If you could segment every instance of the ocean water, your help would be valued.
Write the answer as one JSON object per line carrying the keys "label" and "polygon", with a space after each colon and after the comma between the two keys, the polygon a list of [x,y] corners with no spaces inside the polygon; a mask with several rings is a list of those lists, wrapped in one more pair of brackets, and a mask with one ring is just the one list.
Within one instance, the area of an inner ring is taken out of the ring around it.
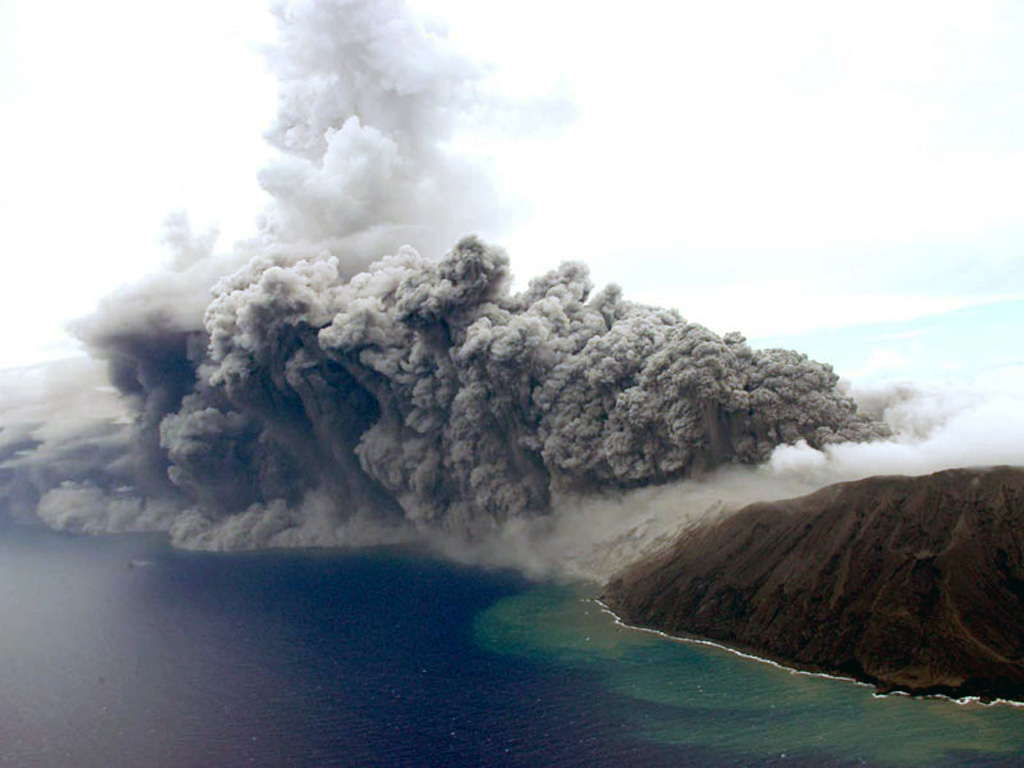
{"label": "ocean water", "polygon": [[594,600],[593,587],[530,583],[514,573],[489,571],[441,562],[409,550],[219,554],[179,552],[154,535],[81,538],[34,530],[0,530],[0,766],[637,766],[744,765],[1024,765],[1024,709],[872,695],[869,687],[792,673],[726,652],[620,627]]}

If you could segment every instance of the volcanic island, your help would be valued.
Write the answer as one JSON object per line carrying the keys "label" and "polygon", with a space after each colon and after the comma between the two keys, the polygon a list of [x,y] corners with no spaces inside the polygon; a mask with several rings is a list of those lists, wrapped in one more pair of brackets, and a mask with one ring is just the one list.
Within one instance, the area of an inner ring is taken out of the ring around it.
{"label": "volcanic island", "polygon": [[685,531],[673,544],[618,574],[607,584],[602,599],[625,623],[681,636],[703,638],[799,669],[845,676],[876,685],[878,691],[1024,701],[1024,467],[950,469],[921,477],[881,476],[833,485],[801,498],[755,504]]}

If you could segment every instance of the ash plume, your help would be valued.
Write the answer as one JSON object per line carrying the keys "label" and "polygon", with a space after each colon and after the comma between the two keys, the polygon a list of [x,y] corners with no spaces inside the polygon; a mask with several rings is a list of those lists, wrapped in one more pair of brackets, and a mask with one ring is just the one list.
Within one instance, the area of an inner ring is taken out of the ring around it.
{"label": "ash plume", "polygon": [[[835,446],[888,438],[883,421],[860,414],[830,367],[788,350],[753,350],[738,333],[720,337],[676,312],[628,301],[614,285],[596,291],[583,264],[570,260],[515,291],[505,251],[463,231],[484,230],[504,212],[500,195],[482,170],[453,155],[447,145],[464,120],[479,124],[495,105],[477,68],[428,31],[396,1],[312,0],[277,6],[280,41],[269,60],[281,83],[279,113],[266,138],[281,154],[259,177],[274,198],[253,238],[217,253],[215,232],[193,233],[186,216],[171,216],[164,236],[173,253],[163,272],[116,292],[75,329],[95,360],[106,365],[109,387],[95,380],[95,364],[80,362],[89,375],[61,380],[60,402],[104,402],[72,420],[53,403],[15,393],[0,409],[0,502],[19,520],[34,515],[54,527],[79,531],[166,530],[180,546],[225,549],[431,539],[454,552],[470,541],[478,553],[497,548],[494,560],[534,557],[540,570],[560,543],[574,540],[581,551],[595,542],[654,542],[671,522],[631,523],[625,499],[675,498],[658,489],[684,488],[706,508],[717,503],[700,479],[737,476],[737,467],[767,466],[779,446],[824,455]],[[583,509],[597,509],[594,537],[587,538]]]}
{"label": "ash plume", "polygon": [[567,263],[512,294],[507,254],[468,236],[441,260],[431,260],[406,247],[345,280],[336,257],[328,254],[284,266],[272,257],[258,257],[217,284],[200,332],[169,325],[151,327],[146,341],[112,334],[101,348],[110,359],[111,381],[134,407],[133,442],[135,504],[98,495],[103,490],[78,481],[45,492],[39,506],[45,520],[88,531],[102,528],[84,510],[108,504],[107,522],[167,521],[164,508],[179,505],[168,527],[179,545],[233,547],[335,542],[349,526],[442,531],[477,539],[511,520],[547,514],[554,494],[588,494],[639,487],[699,475],[723,464],[756,464],[768,459],[777,445],[801,441],[818,449],[836,442],[880,437],[884,427],[859,415],[829,367],[785,350],[753,351],[738,334],[720,337],[670,311],[629,302],[613,287],[594,293],[584,265]]}

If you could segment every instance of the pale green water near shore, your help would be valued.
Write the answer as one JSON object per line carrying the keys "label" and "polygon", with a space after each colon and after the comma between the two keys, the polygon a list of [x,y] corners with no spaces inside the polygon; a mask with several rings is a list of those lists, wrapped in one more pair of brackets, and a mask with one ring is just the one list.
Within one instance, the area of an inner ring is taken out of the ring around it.
{"label": "pale green water near shore", "polygon": [[906,765],[1024,765],[1024,708],[897,696],[877,697],[869,687],[846,681],[795,673],[710,646],[684,642],[621,626],[592,599],[593,590],[577,587],[541,586],[500,601],[476,618],[476,640],[488,650],[521,656],[540,664],[555,664],[576,671],[587,670],[617,699],[625,729],[650,742],[702,746],[766,761],[793,758]]}

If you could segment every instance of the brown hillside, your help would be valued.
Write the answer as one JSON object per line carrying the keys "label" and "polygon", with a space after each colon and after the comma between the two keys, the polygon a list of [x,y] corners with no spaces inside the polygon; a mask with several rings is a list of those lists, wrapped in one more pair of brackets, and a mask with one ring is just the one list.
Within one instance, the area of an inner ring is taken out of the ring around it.
{"label": "brown hillside", "polygon": [[689,531],[665,553],[627,569],[607,586],[605,600],[627,623],[706,637],[807,669],[845,674],[877,684],[880,689],[1024,699],[1024,468],[954,469],[923,477],[884,476],[835,485],[798,499],[751,505],[725,520]]}

